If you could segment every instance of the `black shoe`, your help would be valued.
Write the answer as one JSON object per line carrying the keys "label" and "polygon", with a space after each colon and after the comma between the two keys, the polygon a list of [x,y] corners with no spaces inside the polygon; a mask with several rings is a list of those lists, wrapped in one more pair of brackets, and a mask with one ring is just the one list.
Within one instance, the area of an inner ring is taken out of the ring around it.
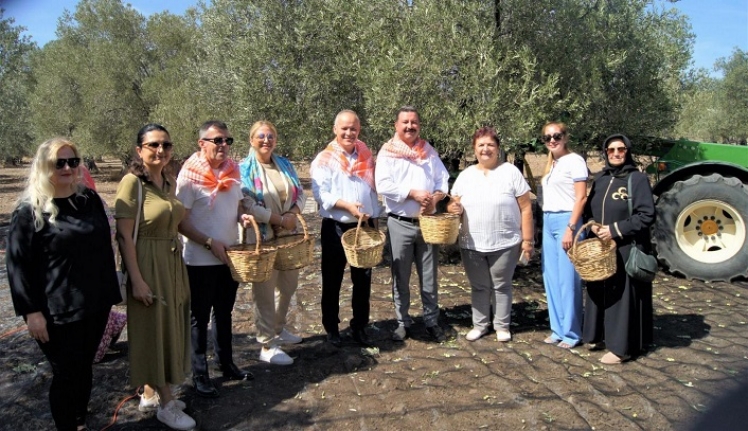
{"label": "black shoe", "polygon": [[360,345],[364,347],[374,347],[373,344],[364,330],[365,329],[355,329],[351,328],[351,335],[354,340]]}
{"label": "black shoe", "polygon": [[336,333],[328,333],[327,336],[327,341],[334,346],[340,348],[342,345],[342,341],[339,333],[335,332]]}
{"label": "black shoe", "polygon": [[446,341],[446,337],[444,332],[440,326],[438,325],[434,325],[436,326],[431,326],[426,328],[430,336],[436,341],[440,343]]}
{"label": "black shoe", "polygon": [[242,380],[246,381],[254,379],[254,375],[251,372],[243,370],[239,368],[232,362],[231,364],[225,366],[221,366],[220,368],[223,374],[223,377],[229,380]]}
{"label": "black shoe", "polygon": [[210,398],[215,398],[219,396],[219,392],[218,391],[210,379],[207,375],[198,375],[193,377],[193,382],[195,390],[197,394],[203,397]]}

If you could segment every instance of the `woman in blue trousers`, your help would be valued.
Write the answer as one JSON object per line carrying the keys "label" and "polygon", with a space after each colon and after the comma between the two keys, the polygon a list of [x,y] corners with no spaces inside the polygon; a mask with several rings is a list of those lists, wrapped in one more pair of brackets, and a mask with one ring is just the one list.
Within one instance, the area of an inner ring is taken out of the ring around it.
{"label": "woman in blue trousers", "polygon": [[547,299],[551,333],[543,342],[550,344],[555,344],[562,348],[571,349],[581,342],[582,334],[582,300],[581,281],[566,253],[571,246],[575,235],[582,223],[582,214],[586,199],[586,183],[588,176],[588,169],[583,158],[568,149],[569,134],[565,124],[557,122],[549,122],[543,128],[541,137],[549,152],[548,163],[542,180],[543,194],[543,236],[542,259],[543,276]]}

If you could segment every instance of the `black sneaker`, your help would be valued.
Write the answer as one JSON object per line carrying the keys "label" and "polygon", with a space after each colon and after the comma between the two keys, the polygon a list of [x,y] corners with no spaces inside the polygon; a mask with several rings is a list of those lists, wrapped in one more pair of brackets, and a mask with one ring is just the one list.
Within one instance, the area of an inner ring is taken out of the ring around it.
{"label": "black sneaker", "polygon": [[337,332],[333,332],[335,333],[328,333],[327,336],[327,341],[334,346],[338,348],[342,347],[342,341],[339,333]]}
{"label": "black sneaker", "polygon": [[446,341],[446,336],[443,330],[439,325],[434,325],[436,326],[431,326],[426,328],[430,336],[436,341],[440,343]]}
{"label": "black sneaker", "polygon": [[355,341],[360,345],[364,347],[374,347],[373,344],[364,330],[365,329],[355,329],[351,328],[351,335],[354,341]]}

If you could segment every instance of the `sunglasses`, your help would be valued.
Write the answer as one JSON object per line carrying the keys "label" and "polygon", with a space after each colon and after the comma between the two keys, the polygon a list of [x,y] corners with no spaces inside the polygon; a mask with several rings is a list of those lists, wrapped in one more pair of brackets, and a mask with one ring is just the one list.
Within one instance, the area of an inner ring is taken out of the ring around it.
{"label": "sunglasses", "polygon": [[204,138],[201,140],[207,141],[219,146],[223,145],[224,143],[229,146],[233,144],[234,140],[234,138],[230,137],[226,138],[220,137],[216,137],[218,138]]}
{"label": "sunglasses", "polygon": [[627,148],[625,147],[608,147],[606,150],[609,155],[613,154],[617,152],[624,154],[627,152]]}
{"label": "sunglasses", "polygon": [[548,143],[552,140],[559,141],[564,137],[565,133],[566,132],[563,132],[559,133],[555,133],[551,135],[545,135],[541,138],[544,143]]}
{"label": "sunglasses", "polygon": [[158,143],[160,142],[153,142],[145,143],[141,145],[149,148],[155,151],[160,147],[162,147],[164,151],[167,151],[172,149],[173,145],[172,143],[167,141],[167,142]]}
{"label": "sunglasses", "polygon": [[64,168],[66,164],[67,165],[72,169],[74,169],[78,167],[81,161],[81,159],[76,157],[72,158],[62,159],[57,159],[55,164],[55,168],[59,170]]}
{"label": "sunglasses", "polygon": [[260,133],[256,135],[255,136],[255,137],[261,140],[263,140],[267,138],[268,140],[272,140],[276,137],[271,133],[266,134],[264,133]]}

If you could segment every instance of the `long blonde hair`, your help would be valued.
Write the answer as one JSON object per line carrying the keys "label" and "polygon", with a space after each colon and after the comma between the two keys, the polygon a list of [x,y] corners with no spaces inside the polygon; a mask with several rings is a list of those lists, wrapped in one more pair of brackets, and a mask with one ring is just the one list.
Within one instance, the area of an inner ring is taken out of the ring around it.
{"label": "long blonde hair", "polygon": [[[548,122],[542,127],[542,131],[541,135],[544,135],[547,128],[550,126],[554,125],[558,127],[564,135],[568,137],[568,129],[565,123],[561,122],[555,122],[551,121],[553,122]],[[548,151],[548,158],[547,162],[543,176],[544,177],[549,174],[553,165],[553,160],[554,162],[553,156],[551,151]],[[568,150],[568,138],[564,147]]]}
{"label": "long blonde hair", "polygon": [[[59,209],[54,203],[55,187],[51,180],[53,173],[54,175],[58,151],[63,148],[68,147],[73,151],[76,157],[81,157],[74,143],[64,138],[58,137],[46,141],[40,145],[32,162],[27,183],[15,207],[28,203],[32,209],[35,231],[40,231],[44,226],[43,213],[49,214],[49,222],[51,226],[55,224]],[[78,195],[84,188],[80,181],[79,168],[73,169],[74,187]]]}

